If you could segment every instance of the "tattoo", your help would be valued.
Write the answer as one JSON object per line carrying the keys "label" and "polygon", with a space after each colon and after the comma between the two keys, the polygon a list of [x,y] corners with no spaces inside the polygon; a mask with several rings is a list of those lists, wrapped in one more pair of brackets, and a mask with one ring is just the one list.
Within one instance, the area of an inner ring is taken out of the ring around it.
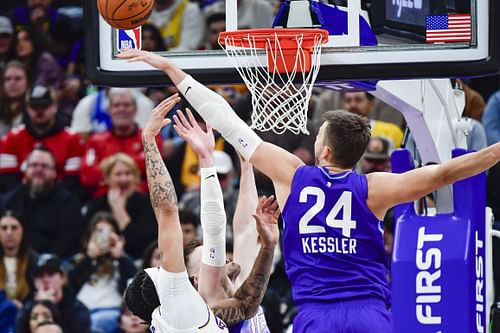
{"label": "tattoo", "polygon": [[156,142],[148,142],[143,137],[143,142],[146,164],[146,169],[149,191],[150,191],[151,201],[154,208],[159,208],[162,203],[177,204],[177,198],[174,186],[171,178],[162,158],[157,145]]}
{"label": "tattoo", "polygon": [[250,319],[256,315],[265,293],[270,275],[273,261],[274,249],[265,248],[261,248],[253,266],[250,274],[240,287],[235,293],[233,297],[234,302],[226,302],[220,305],[215,304],[212,309],[215,315],[222,320],[229,326],[233,325],[244,320]]}

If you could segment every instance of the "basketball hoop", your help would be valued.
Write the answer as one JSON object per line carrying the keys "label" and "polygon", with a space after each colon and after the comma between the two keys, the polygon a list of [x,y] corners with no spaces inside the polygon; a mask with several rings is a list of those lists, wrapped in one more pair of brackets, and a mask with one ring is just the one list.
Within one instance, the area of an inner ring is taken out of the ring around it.
{"label": "basketball hoop", "polygon": [[[307,125],[307,118],[308,106],[313,86],[319,71],[321,49],[322,45],[328,41],[328,31],[320,29],[252,29],[222,32],[219,36],[219,41],[252,94],[252,128],[262,131],[273,130],[276,134],[281,134],[287,130],[297,134],[301,132],[308,134]],[[265,64],[261,61],[264,48],[268,59]]]}

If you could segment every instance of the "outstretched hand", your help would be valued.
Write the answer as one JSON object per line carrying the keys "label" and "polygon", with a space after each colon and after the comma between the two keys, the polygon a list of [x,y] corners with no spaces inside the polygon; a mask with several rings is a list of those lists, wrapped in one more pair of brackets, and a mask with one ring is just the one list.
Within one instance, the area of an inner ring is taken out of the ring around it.
{"label": "outstretched hand", "polygon": [[174,128],[181,137],[188,142],[195,152],[202,158],[211,156],[215,146],[215,139],[211,127],[207,126],[206,131],[203,130],[198,123],[190,110],[187,107],[185,111],[187,117],[179,110],[173,118],[174,120]]}
{"label": "outstretched hand", "polygon": [[280,212],[276,199],[272,196],[268,197],[264,196],[259,199],[259,201],[256,212],[253,216],[256,221],[257,231],[262,241],[264,247],[270,248],[274,248],[278,242],[279,238],[279,230],[277,222]]}
{"label": "outstretched hand", "polygon": [[153,139],[159,134],[160,130],[171,122],[171,120],[164,118],[167,114],[180,100],[179,94],[174,94],[163,101],[153,109],[146,124],[143,129],[143,137],[150,139]]}
{"label": "outstretched hand", "polygon": [[127,59],[127,62],[138,62],[142,61],[160,70],[164,71],[166,67],[170,64],[166,58],[152,52],[142,50],[132,49],[125,49],[116,55],[117,58],[123,59]]}

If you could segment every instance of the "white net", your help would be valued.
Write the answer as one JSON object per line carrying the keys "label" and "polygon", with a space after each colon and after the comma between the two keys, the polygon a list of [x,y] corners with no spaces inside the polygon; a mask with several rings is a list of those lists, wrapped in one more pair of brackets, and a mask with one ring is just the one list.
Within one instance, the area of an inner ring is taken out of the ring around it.
{"label": "white net", "polygon": [[[252,95],[252,104],[253,110],[251,118],[251,127],[260,131],[267,131],[271,130],[280,135],[287,130],[297,134],[301,133],[309,134],[307,127],[307,120],[308,106],[315,80],[319,71],[321,49],[323,36],[319,34],[315,35],[312,50],[304,48],[304,33],[298,33],[291,39],[281,42],[278,36],[270,36],[265,38],[267,57],[262,48],[259,48],[255,35],[250,33],[242,37],[235,38],[231,36],[226,36],[221,44],[250,91]],[[282,49],[282,43],[290,43],[294,44],[294,48]],[[287,69],[280,73],[279,68],[283,68],[283,64]],[[310,54],[310,70],[305,71],[309,66],[309,52]],[[235,45],[244,45],[248,47],[239,47]]]}

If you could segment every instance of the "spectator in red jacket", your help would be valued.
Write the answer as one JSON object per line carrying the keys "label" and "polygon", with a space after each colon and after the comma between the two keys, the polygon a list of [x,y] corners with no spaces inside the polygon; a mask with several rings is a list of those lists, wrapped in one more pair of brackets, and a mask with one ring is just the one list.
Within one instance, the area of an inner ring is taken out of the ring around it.
{"label": "spectator in red jacket", "polygon": [[68,131],[55,119],[58,107],[53,90],[46,86],[36,84],[31,90],[28,97],[27,106],[28,119],[26,125],[17,126],[6,134],[0,143],[0,190],[8,190],[17,186],[20,182],[22,173],[26,168],[26,162],[28,155],[34,147],[41,144],[52,152],[56,161],[56,171],[59,177],[71,191],[79,187],[79,177],[81,157],[83,153],[83,147],[79,136]]}
{"label": "spectator in red jacket", "polygon": [[[121,152],[126,154],[133,158],[140,170],[140,178],[141,182],[139,187],[141,191],[147,192],[147,188],[145,166],[145,160],[141,135],[142,131],[134,121],[137,110],[137,105],[133,94],[128,89],[120,88],[112,88],[109,93],[109,114],[111,119],[112,129],[91,135],[87,143],[85,150],[81,173],[82,184],[95,195],[105,194],[106,190],[104,180],[104,176],[99,166],[102,160],[117,153]],[[157,141],[160,148],[161,142]]]}

